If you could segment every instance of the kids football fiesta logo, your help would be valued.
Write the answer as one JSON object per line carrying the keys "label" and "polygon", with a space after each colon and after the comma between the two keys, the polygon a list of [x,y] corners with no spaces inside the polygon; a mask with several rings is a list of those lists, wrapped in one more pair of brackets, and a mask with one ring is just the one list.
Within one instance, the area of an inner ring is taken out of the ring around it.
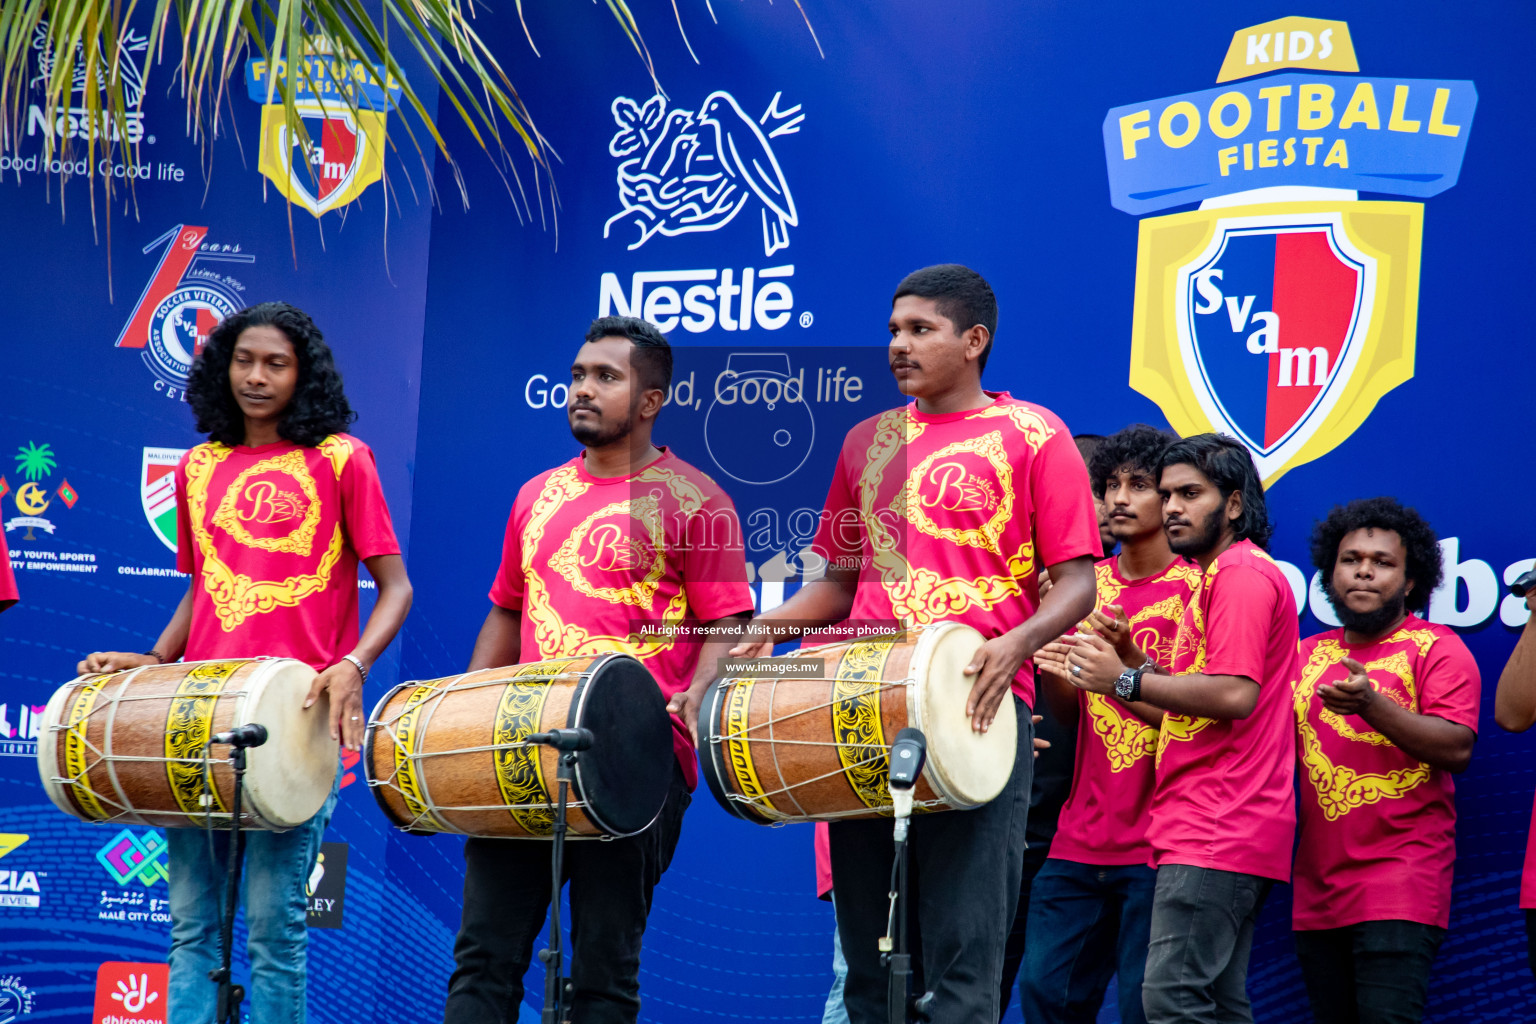
{"label": "kids football fiesta logo", "polygon": [[[1102,126],[1113,206],[1135,215],[1199,201],[1197,210],[1140,222],[1130,384],[1156,402],[1180,435],[1219,430],[1247,445],[1266,484],[1332,450],[1364,422],[1382,396],[1413,376],[1423,208],[1421,203],[1358,200],[1359,191],[1428,198],[1455,185],[1478,99],[1471,81],[1361,78],[1346,23],[1291,16],[1236,32],[1216,81],[1254,79],[1235,86],[1113,108]],[[1283,68],[1309,69],[1303,73],[1271,74]]]}
{"label": "kids football fiesta logo", "polygon": [[248,98],[262,105],[259,168],[287,200],[306,209],[317,218],[352,201],[382,176],[387,110],[402,95],[399,85],[390,80],[381,66],[343,60],[325,51],[319,40],[310,40],[302,59],[279,61],[275,74],[286,81],[291,76],[296,90],[294,102],[308,138],[290,131],[280,97],[272,87],[270,62],[259,57],[248,60],[245,75]]}

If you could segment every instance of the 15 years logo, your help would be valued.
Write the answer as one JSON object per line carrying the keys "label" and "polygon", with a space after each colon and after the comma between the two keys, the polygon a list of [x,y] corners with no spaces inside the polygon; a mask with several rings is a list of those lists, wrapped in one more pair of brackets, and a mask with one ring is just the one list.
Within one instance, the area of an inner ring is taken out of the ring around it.
{"label": "15 years logo", "polygon": [[1231,86],[1110,109],[1102,127],[1114,207],[1137,215],[1199,201],[1200,209],[1140,222],[1130,384],[1158,404],[1181,435],[1217,430],[1247,445],[1266,484],[1335,448],[1363,423],[1383,395],[1413,376],[1422,229],[1422,204],[1358,200],[1359,191],[1430,197],[1456,184],[1478,96],[1470,81],[1344,77],[1359,70],[1346,23],[1291,16],[1236,32],[1217,79]]}

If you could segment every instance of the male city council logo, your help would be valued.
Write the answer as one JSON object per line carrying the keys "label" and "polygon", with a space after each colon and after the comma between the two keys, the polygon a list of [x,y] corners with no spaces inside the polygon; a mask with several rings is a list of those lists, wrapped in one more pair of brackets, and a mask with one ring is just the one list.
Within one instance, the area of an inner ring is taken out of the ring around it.
{"label": "male city council logo", "polygon": [[616,176],[621,210],[604,224],[605,239],[619,225],[630,224],[637,233],[627,248],[636,250],[657,234],[668,236],[715,231],[727,226],[747,205],[758,207],[765,255],[770,256],[790,245],[789,228],[798,226],[798,216],[791,191],[769,140],[798,132],[804,119],[800,105],[780,109],[781,93],[776,93],[761,116],[754,119],[730,93],[718,90],[707,95],[695,111],[668,106],[666,98],[658,94],[642,102],[620,96],[610,106],[619,129],[609,142],[609,155],[621,159]]}
{"label": "male city council logo", "polygon": [[327,52],[322,41],[311,38],[301,59],[280,61],[276,73],[279,78],[293,80],[295,105],[305,133],[290,132],[281,100],[274,89],[269,61],[256,56],[247,61],[245,72],[248,98],[262,106],[258,168],[287,200],[306,209],[315,217],[349,204],[383,176],[387,109],[400,98],[401,88],[380,66],[358,61],[345,61]]}
{"label": "male city council logo", "polygon": [[1478,98],[1472,81],[1361,77],[1346,22],[1289,17],[1237,31],[1216,80],[1232,86],[1112,108],[1102,124],[1113,206],[1136,215],[1199,201],[1200,209],[1140,221],[1129,384],[1157,403],[1179,434],[1220,431],[1247,445],[1266,484],[1339,446],[1367,418],[1381,397],[1413,376],[1423,211],[1421,203],[1358,199],[1360,191],[1428,198],[1456,184]]}
{"label": "male city council logo", "polygon": [[18,515],[2,523],[4,531],[24,530],[23,540],[36,541],[36,529],[51,535],[55,533],[56,523],[43,515],[57,498],[69,510],[79,501],[79,494],[65,478],[55,487],[51,479],[57,467],[57,457],[50,444],[29,441],[17,449],[14,459],[14,468],[22,482],[13,490],[4,476],[0,476],[0,502],[8,493]]}
{"label": "male city council logo", "polygon": [[125,827],[97,851],[96,860],[120,887],[137,882],[147,889],[162,881],[168,881],[168,843],[158,831],[146,830],[142,836]]}
{"label": "male city council logo", "polygon": [[175,470],[187,449],[144,447],[142,456],[140,480],[141,507],[149,524],[157,537],[171,552],[176,552],[178,539],[176,513]]}
{"label": "male city council logo", "polygon": [[209,227],[178,224],[143,247],[142,254],[160,253],[146,285],[116,341],[114,347],[142,350],[145,364],[155,377],[154,389],[177,401],[184,397],[187,377],[192,363],[217,323],[246,304],[243,298],[244,286],[218,264],[253,264],[256,258],[237,243],[216,243],[208,240]]}

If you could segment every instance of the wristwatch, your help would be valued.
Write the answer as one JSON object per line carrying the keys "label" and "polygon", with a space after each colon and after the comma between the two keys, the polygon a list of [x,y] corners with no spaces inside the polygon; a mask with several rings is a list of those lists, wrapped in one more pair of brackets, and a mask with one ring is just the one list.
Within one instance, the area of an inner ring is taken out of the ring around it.
{"label": "wristwatch", "polygon": [[1115,682],[1115,696],[1122,701],[1129,702],[1139,701],[1141,697],[1141,680],[1144,670],[1139,668],[1133,670],[1129,669],[1122,672]]}

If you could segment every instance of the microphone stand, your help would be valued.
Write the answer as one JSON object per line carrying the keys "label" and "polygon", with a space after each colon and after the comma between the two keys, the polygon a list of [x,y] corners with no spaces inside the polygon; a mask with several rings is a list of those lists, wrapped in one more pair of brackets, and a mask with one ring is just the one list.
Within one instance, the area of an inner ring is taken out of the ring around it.
{"label": "microphone stand", "polygon": [[890,784],[894,821],[894,858],[890,893],[890,912],[887,934],[878,941],[888,973],[888,1024],[904,1024],[929,1021],[928,1009],[934,994],[929,992],[914,1000],[911,994],[911,958],[908,948],[908,840],[914,795],[913,790],[926,758],[926,740],[918,729],[907,728],[898,733],[891,753]]}
{"label": "microphone stand", "polygon": [[563,876],[564,849],[567,829],[567,810],[569,791],[574,778],[574,769],[577,762],[577,750],[561,750],[557,772],[558,808],[553,827],[552,878],[549,918],[549,946],[538,954],[545,970],[544,1002],[541,1014],[541,1024],[567,1024],[568,1001],[571,996],[571,980],[564,976],[560,905]]}
{"label": "microphone stand", "polygon": [[242,866],[243,842],[241,823],[243,779],[246,769],[246,746],[238,743],[233,745],[229,759],[234,773],[232,813],[224,903],[222,908],[220,940],[221,966],[208,972],[209,979],[218,983],[216,1024],[240,1024],[240,1005],[245,995],[245,988],[232,982],[232,946],[234,919],[237,911],[239,883]]}

